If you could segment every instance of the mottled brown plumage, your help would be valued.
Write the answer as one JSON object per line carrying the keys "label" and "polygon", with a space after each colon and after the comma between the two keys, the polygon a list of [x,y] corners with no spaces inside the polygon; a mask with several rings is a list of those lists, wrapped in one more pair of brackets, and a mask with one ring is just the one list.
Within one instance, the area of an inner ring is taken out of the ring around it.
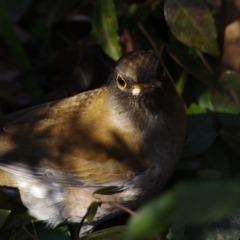
{"label": "mottled brown plumage", "polygon": [[[106,196],[98,195],[97,200],[114,201],[135,207],[152,194],[162,188],[174,170],[184,141],[185,131],[185,112],[182,100],[178,95],[173,84],[163,69],[157,55],[151,51],[140,51],[124,56],[117,62],[113,76],[109,86],[82,93],[69,98],[20,111],[0,119],[0,185],[9,186],[18,188],[24,205],[28,208],[31,215],[54,226],[64,221],[75,222],[80,222],[92,201],[96,201],[95,191],[106,186],[116,186],[123,188],[121,192]],[[101,221],[117,212],[117,209],[107,204],[102,204],[95,218],[95,222]]]}

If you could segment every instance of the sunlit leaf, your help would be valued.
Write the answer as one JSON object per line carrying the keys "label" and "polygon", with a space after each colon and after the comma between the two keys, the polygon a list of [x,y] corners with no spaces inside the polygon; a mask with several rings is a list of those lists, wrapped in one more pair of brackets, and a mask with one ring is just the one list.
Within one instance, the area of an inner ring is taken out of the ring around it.
{"label": "sunlit leaf", "polygon": [[195,103],[193,103],[188,107],[187,111],[188,115],[193,115],[206,113],[206,110],[201,107],[197,104]]}
{"label": "sunlit leaf", "polygon": [[118,35],[118,28],[117,17],[115,9],[114,1],[112,0],[97,0],[95,6],[95,11],[93,25],[93,32],[96,39],[98,43],[109,56],[116,60],[121,56]]}
{"label": "sunlit leaf", "polygon": [[95,216],[99,206],[99,203],[97,202],[93,202],[93,204],[92,202],[90,206],[89,206],[86,214],[85,217],[87,220],[87,221],[89,224],[92,223],[93,220]]}
{"label": "sunlit leaf", "polygon": [[164,13],[168,24],[172,32],[177,39],[187,45],[198,49],[204,52],[217,56],[219,55],[219,51],[216,40],[217,36],[216,30],[213,18],[211,14],[204,1],[198,0],[193,1],[191,0],[165,0]]}
{"label": "sunlit leaf", "polygon": [[213,107],[211,95],[211,90],[209,89],[205,91],[204,91],[199,98],[198,101],[199,106],[204,109],[213,110]]}

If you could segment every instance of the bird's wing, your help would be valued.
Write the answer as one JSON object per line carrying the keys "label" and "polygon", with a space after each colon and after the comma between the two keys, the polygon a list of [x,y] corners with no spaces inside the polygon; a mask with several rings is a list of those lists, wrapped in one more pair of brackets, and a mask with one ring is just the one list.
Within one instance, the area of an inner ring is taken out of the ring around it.
{"label": "bird's wing", "polygon": [[73,185],[83,185],[91,182],[96,185],[107,184],[111,182],[123,182],[128,179],[133,177],[132,171],[126,171],[126,167],[115,159],[116,158],[115,149],[111,149],[102,142],[98,142],[94,136],[95,129],[86,129],[84,124],[78,125],[79,118],[84,119],[83,115],[93,99],[104,90],[94,90],[84,94],[80,94],[71,98],[42,105],[15,113],[0,119],[0,125],[2,129],[0,133],[0,168],[6,171],[10,171],[14,174],[29,177],[33,176],[48,181],[60,182]]}

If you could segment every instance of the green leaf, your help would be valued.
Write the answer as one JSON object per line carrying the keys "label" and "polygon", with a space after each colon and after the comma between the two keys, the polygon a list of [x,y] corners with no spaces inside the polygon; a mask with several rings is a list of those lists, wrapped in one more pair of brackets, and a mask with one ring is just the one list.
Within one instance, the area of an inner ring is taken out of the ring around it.
{"label": "green leaf", "polygon": [[213,18],[207,6],[204,1],[198,0],[193,1],[191,0],[166,0],[164,7],[164,12],[167,23],[169,26],[171,31],[176,38],[180,41],[188,46],[196,48],[202,51],[213,55],[214,56],[219,56],[219,50],[217,44],[217,35],[215,26]]}
{"label": "green leaf", "polygon": [[0,209],[0,229],[2,227],[8,217],[11,212],[12,211],[8,210]]}
{"label": "green leaf", "polygon": [[140,240],[151,239],[157,236],[157,234],[162,233],[171,222],[171,216],[173,215],[174,207],[176,203],[176,191],[172,190],[164,194],[160,197],[151,202],[140,209],[135,217],[130,218],[130,220],[125,232],[124,232],[122,240]]}
{"label": "green leaf", "polygon": [[95,216],[99,206],[99,203],[97,202],[92,202],[90,206],[89,206],[86,214],[85,217],[86,218],[88,223],[91,224]]}
{"label": "green leaf", "polygon": [[95,6],[95,12],[93,22],[93,32],[96,39],[98,43],[103,49],[105,52],[107,54],[115,60],[119,59],[121,55],[120,51],[120,47],[118,39],[118,26],[117,19],[114,2],[113,0],[97,0]]}
{"label": "green leaf", "polygon": [[227,180],[221,180],[217,181],[188,182],[180,184],[176,187],[168,191],[148,204],[144,206],[138,211],[136,216],[133,216],[130,220],[122,239],[125,240],[133,240],[150,239],[157,235],[161,235],[171,223],[178,224],[175,226],[193,225],[201,224],[222,219],[231,214],[239,210],[240,204],[240,190],[239,186],[240,182]]}
{"label": "green leaf", "polygon": [[187,140],[182,153],[182,157],[187,157],[195,155],[200,153],[204,151],[210,147],[213,143],[217,137],[217,133],[213,126],[212,117],[207,114],[195,114],[197,115],[192,115],[188,117],[187,134]]}
{"label": "green leaf", "polygon": [[199,106],[204,109],[213,110],[213,105],[211,99],[212,101],[211,94],[211,90],[209,89],[205,91],[201,94],[201,95],[198,100]]}
{"label": "green leaf", "polygon": [[188,108],[187,110],[187,114],[189,115],[193,115],[206,113],[206,110],[201,107],[197,104],[196,103],[192,103]]}

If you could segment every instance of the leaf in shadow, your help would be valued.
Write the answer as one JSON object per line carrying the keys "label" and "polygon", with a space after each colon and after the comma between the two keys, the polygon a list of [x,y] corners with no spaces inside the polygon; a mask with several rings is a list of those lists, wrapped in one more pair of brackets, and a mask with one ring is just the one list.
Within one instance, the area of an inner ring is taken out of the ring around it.
{"label": "leaf in shadow", "polygon": [[200,153],[204,151],[210,147],[213,144],[217,137],[217,132],[214,128],[212,119],[210,115],[208,114],[195,114],[197,115],[192,115],[188,116],[187,133],[187,140],[182,153],[182,157],[189,157]]}
{"label": "leaf in shadow", "polygon": [[191,47],[193,47],[210,54],[214,56],[219,56],[219,51],[216,40],[217,36],[216,30],[213,18],[207,6],[204,1],[198,0],[193,1],[189,0],[166,0],[164,7],[164,12],[166,20],[169,26],[171,31],[176,38],[183,43]]}
{"label": "leaf in shadow", "polygon": [[131,218],[127,227],[123,235],[123,240],[129,240],[150,239],[158,234],[163,234],[166,229],[170,224],[185,225],[199,225],[223,219],[233,213],[239,211],[240,203],[240,193],[239,182],[228,180],[220,180],[216,181],[210,181],[188,182],[182,183],[164,193],[159,197],[144,206],[138,211],[137,215]]}

